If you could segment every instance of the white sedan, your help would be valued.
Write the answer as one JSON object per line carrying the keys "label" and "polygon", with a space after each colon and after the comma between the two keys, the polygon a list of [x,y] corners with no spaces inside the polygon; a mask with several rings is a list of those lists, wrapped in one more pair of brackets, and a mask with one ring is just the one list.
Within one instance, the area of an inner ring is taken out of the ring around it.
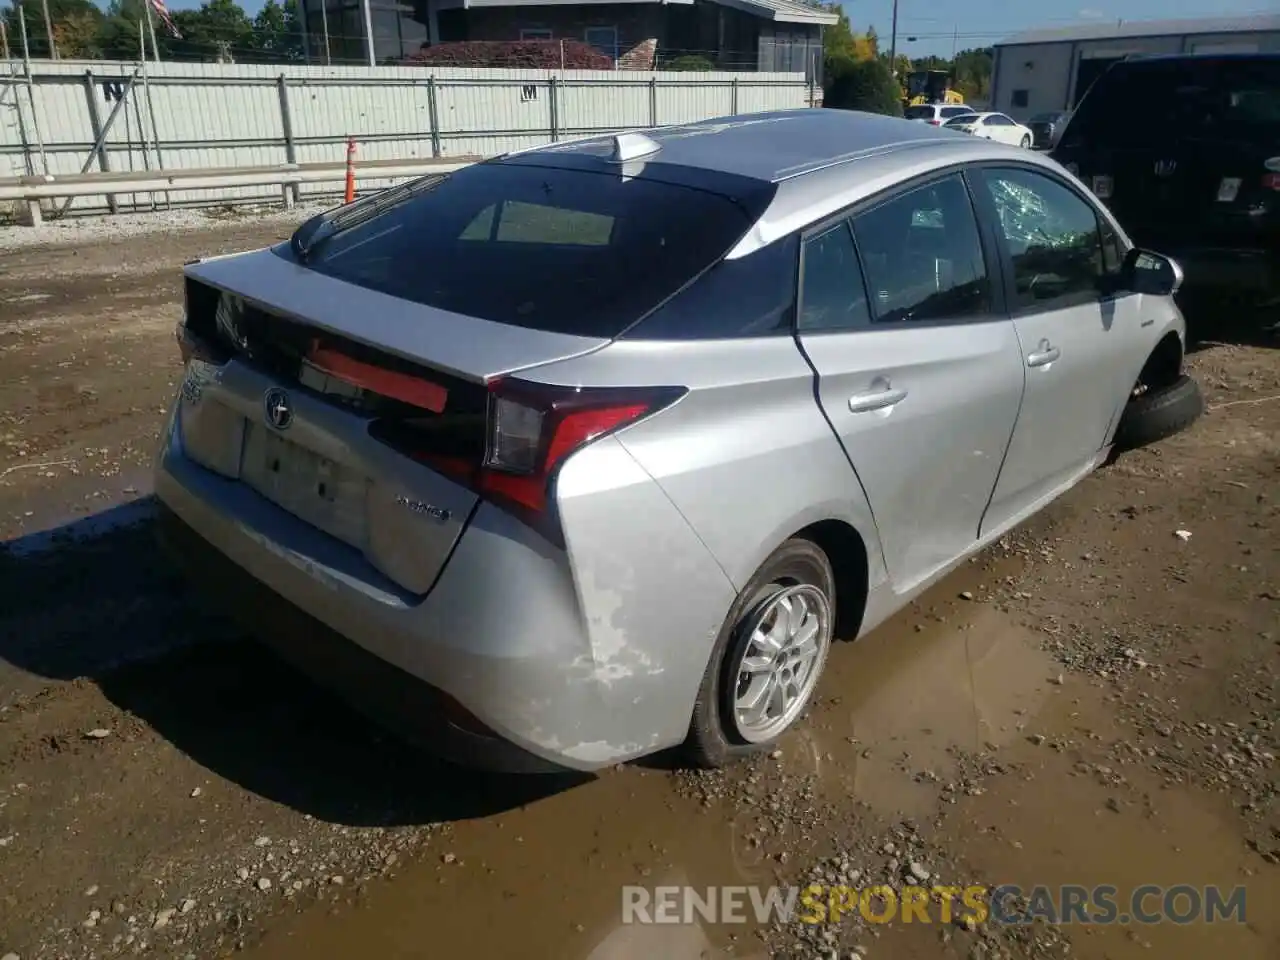
{"label": "white sedan", "polygon": [[1032,146],[1034,139],[1033,132],[1027,127],[1019,124],[1004,114],[995,112],[983,112],[964,115],[945,122],[945,128],[960,130],[983,138],[1028,148]]}

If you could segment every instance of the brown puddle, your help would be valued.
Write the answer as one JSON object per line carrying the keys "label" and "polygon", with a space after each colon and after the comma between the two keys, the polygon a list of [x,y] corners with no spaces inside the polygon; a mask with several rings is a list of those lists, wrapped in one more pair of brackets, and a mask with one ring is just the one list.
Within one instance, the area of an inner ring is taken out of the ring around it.
{"label": "brown puddle", "polygon": [[898,618],[851,647],[835,650],[821,691],[830,699],[792,738],[805,747],[785,752],[794,770],[817,773],[830,785],[886,814],[924,815],[935,805],[936,776],[945,776],[951,748],[975,751],[1008,743],[1019,734],[1020,725],[1041,708],[1057,670],[1034,645],[1034,638],[990,605],[963,602],[942,620],[925,615],[918,631]]}
{"label": "brown puddle", "polygon": [[[472,956],[516,956],[570,960],[631,960],[658,957],[681,960],[716,956],[710,933],[695,925],[646,926],[622,924],[622,888],[627,885],[770,883],[769,879],[735,866],[730,824],[713,824],[691,800],[674,796],[665,773],[624,768],[544,801],[477,823],[458,824],[438,862],[409,867],[401,878],[370,891],[366,905],[329,918],[306,914],[285,936],[271,935],[260,947],[260,956],[278,958],[377,957],[381,960],[438,956],[464,948]],[[734,951],[734,957],[750,957],[750,952]]]}
{"label": "brown puddle", "polygon": [[[1239,840],[1187,791],[1160,794],[1160,820],[1107,811],[1104,789],[1072,775],[1074,759],[1028,742],[1030,733],[1067,735],[1085,710],[1103,735],[1109,712],[1073,680],[1058,684],[1059,670],[1040,650],[1034,637],[991,605],[958,598],[994,573],[971,565],[867,638],[834,650],[813,716],[784,742],[781,763],[788,773],[816,773],[824,793],[867,802],[881,814],[931,818],[938,800],[935,776],[946,777],[949,748],[998,750],[1001,757],[1043,766],[1032,778],[1000,777],[986,794],[962,799],[962,814],[946,822],[972,825],[968,834],[935,838],[991,879],[1004,883],[1110,883],[1122,889],[1137,883],[1239,884]],[[609,772],[592,782],[489,819],[457,823],[430,861],[409,865],[394,882],[372,883],[361,905],[324,914],[319,907],[281,924],[247,954],[268,958],[319,960],[326,957],[426,958],[463,948],[471,955],[588,960],[701,960],[714,957],[763,958],[766,952],[747,926],[647,926],[622,923],[623,886],[772,884],[772,870],[744,855],[728,810],[707,810],[677,793],[668,774],[633,766]],[[1071,932],[1075,956],[1115,958],[1188,955],[1183,946],[1227,949],[1233,958],[1280,955],[1264,949],[1264,932],[1234,925]],[[901,957],[954,956],[933,931],[895,929],[874,952]],[[1260,922],[1265,903],[1280,903],[1274,881],[1266,886],[1250,881],[1250,919]]]}
{"label": "brown puddle", "polygon": [[[993,779],[986,794],[963,799],[955,821],[971,825],[969,830],[950,839],[950,845],[985,876],[1028,890],[1035,885],[1112,886],[1121,915],[1129,911],[1135,891],[1145,886],[1195,888],[1202,902],[1210,885],[1227,897],[1237,886],[1245,889],[1247,923],[1224,918],[1214,922],[1097,925],[1070,929],[1074,956],[1101,960],[1218,955],[1236,960],[1273,960],[1280,955],[1280,927],[1273,909],[1280,901],[1277,873],[1247,851],[1226,801],[1187,787],[1169,789],[1142,766],[1091,757],[1089,743],[1131,739],[1132,732],[1118,727],[1096,691],[1070,679],[1039,718],[1035,731],[1068,741],[1062,750],[1031,746],[1024,738],[1000,757],[1021,765],[1021,775]],[[1161,893],[1143,898],[1138,905],[1149,913],[1160,908]],[[1190,894],[1181,894],[1172,909],[1187,910]]]}

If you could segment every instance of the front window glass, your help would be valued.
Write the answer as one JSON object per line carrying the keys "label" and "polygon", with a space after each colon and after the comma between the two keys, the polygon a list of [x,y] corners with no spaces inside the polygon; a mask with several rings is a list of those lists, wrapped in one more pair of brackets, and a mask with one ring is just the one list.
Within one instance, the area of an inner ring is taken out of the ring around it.
{"label": "front window glass", "polygon": [[1048,177],[1026,170],[983,170],[983,179],[993,199],[999,220],[999,228],[1013,263],[1017,306],[1023,308],[1064,306],[1098,297],[1105,268],[1098,219],[1091,205],[1065,186]]}

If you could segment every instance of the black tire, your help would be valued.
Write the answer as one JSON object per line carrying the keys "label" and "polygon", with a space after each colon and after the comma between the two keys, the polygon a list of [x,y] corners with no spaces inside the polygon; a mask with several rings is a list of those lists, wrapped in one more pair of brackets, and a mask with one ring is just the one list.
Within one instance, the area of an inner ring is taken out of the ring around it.
{"label": "black tire", "polygon": [[834,574],[826,554],[811,540],[794,538],[785,542],[771,554],[737,597],[720,630],[699,690],[685,747],[686,757],[693,766],[717,769],[740,758],[771,749],[776,739],[755,743],[746,742],[738,733],[731,718],[736,678],[729,676],[749,639],[740,627],[756,611],[780,590],[788,586],[806,584],[817,588],[826,598],[830,613],[830,631],[833,627],[836,614],[836,595]]}
{"label": "black tire", "polygon": [[1032,139],[1028,136],[1024,135],[1021,140],[1020,145],[1023,149],[1029,149],[1032,145]]}
{"label": "black tire", "polygon": [[1121,416],[1115,435],[1114,445],[1117,450],[1129,450],[1148,445],[1181,432],[1199,418],[1204,410],[1204,401],[1197,382],[1184,374],[1168,385],[1151,389],[1129,401]]}

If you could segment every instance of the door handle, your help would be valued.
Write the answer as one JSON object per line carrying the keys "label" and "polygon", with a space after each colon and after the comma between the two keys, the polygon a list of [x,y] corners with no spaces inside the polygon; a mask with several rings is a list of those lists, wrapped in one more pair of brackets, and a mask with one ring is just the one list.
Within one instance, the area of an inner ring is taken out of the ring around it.
{"label": "door handle", "polygon": [[1029,367],[1039,367],[1048,365],[1060,358],[1061,352],[1059,348],[1050,344],[1049,340],[1041,340],[1036,351],[1027,355],[1026,361]]}
{"label": "door handle", "polygon": [[907,397],[907,390],[886,387],[882,389],[856,394],[849,398],[848,404],[851,412],[866,412],[893,407]]}

